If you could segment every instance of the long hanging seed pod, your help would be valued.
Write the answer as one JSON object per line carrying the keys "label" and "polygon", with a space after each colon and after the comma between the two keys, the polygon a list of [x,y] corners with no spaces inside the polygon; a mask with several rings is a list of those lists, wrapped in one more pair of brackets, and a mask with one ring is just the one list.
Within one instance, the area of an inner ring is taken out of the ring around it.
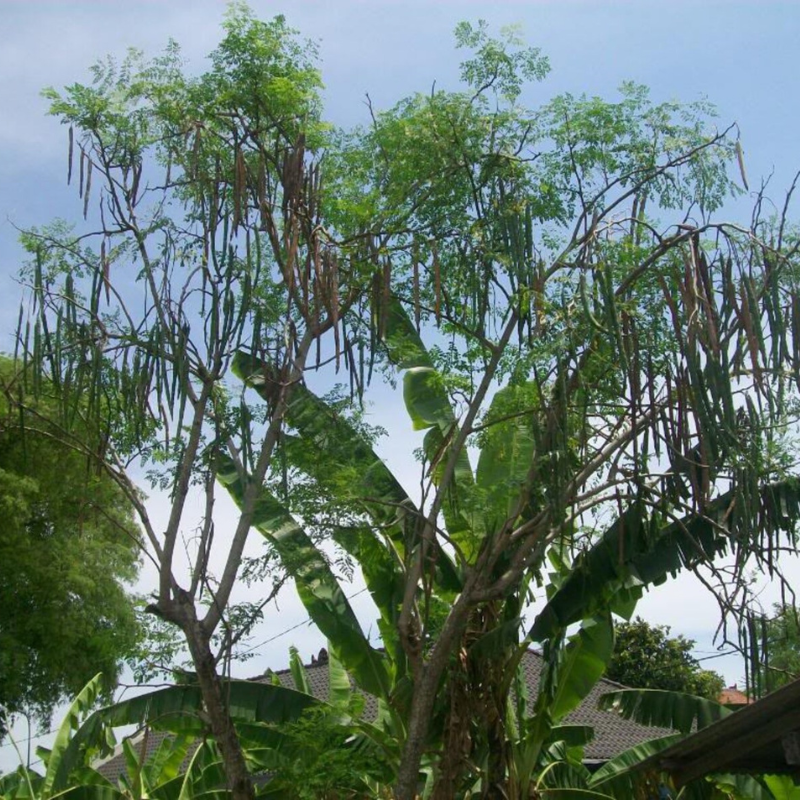
{"label": "long hanging seed pod", "polygon": [[744,328],[753,368],[757,383],[761,384],[761,370],[759,362],[759,350],[754,321],[751,314],[750,300],[748,290],[746,286],[747,280],[746,276],[744,276],[740,285],[741,306],[739,319]]}
{"label": "long hanging seed pod", "polygon": [[242,220],[242,204],[246,179],[246,173],[244,163],[244,158],[241,149],[237,142],[235,147],[233,185],[233,231],[236,232]]}
{"label": "long hanging seed pod", "polygon": [[313,255],[314,276],[312,285],[313,289],[313,323],[316,339],[316,361],[318,367],[321,362],[321,336],[319,335],[321,319],[321,295],[324,291],[322,280],[321,269],[319,245],[319,236],[314,239],[313,246],[314,250]]}
{"label": "long hanging seed pod", "polygon": [[[339,273],[338,262],[334,255],[329,258],[328,270],[328,274],[330,282],[330,290],[329,297],[331,320],[334,332],[335,351],[336,361],[336,371],[338,374],[340,367],[341,346],[339,330]],[[342,334],[344,337],[344,320],[342,320]]]}
{"label": "long hanging seed pod", "polygon": [[256,198],[259,210],[262,216],[262,224],[264,224],[264,216],[266,209],[266,188],[267,180],[265,159],[263,153],[259,153],[258,166],[256,181]]}
{"label": "long hanging seed pod", "polygon": [[68,139],[68,165],[67,182],[70,186],[71,181],[73,165],[74,143],[74,130],[72,124],[69,128]]}
{"label": "long hanging seed pod", "polygon": [[199,173],[199,162],[201,143],[201,128],[198,123],[195,127],[195,133],[192,150],[192,177],[196,180]]}
{"label": "long hanging seed pod", "polygon": [[[215,159],[214,177],[212,181],[209,205],[208,222],[208,227],[212,238],[216,236],[220,209],[220,182],[221,184],[219,158],[218,155]],[[206,262],[208,259],[208,254],[206,251]]]}
{"label": "long hanging seed pod", "polygon": [[130,199],[131,205],[136,205],[137,201],[138,190],[141,178],[143,167],[142,161],[137,161],[133,167],[133,180],[130,192]]}
{"label": "long hanging seed pod", "polygon": [[79,164],[79,198],[82,199],[83,197],[84,185],[85,156],[85,152],[82,147],[80,151]]}
{"label": "long hanging seed pod", "polygon": [[377,342],[380,341],[380,334],[383,327],[382,314],[382,306],[381,302],[382,296],[382,284],[380,274],[376,271],[373,275],[372,281],[371,302],[371,321],[370,332],[371,336],[370,349],[374,352]]}
{"label": "long hanging seed pod", "polygon": [[110,303],[110,260],[108,256],[106,245],[106,239],[105,237],[101,240],[100,253],[100,258],[104,284],[106,297],[106,302]]}
{"label": "long hanging seed pod", "polygon": [[363,405],[364,375],[365,362],[364,353],[364,346],[363,341],[359,341],[358,345],[359,353],[358,375],[359,375],[358,385],[359,395],[359,400]]}
{"label": "long hanging seed pod", "polygon": [[382,312],[380,336],[381,340],[385,340],[387,326],[390,306],[391,290],[391,259],[387,256],[384,262],[382,273],[381,300]]}
{"label": "long hanging seed pod", "polygon": [[315,171],[318,165],[312,165],[310,170],[306,174],[304,184],[304,194],[307,217],[312,226],[315,222],[316,212],[315,177]]}
{"label": "long hanging seed pod", "polygon": [[314,165],[312,176],[312,188],[309,206],[309,215],[312,221],[315,226],[319,225],[320,221],[320,206],[321,182],[320,167],[318,163]]}
{"label": "long hanging seed pod", "polygon": [[791,294],[790,302],[791,308],[792,349],[794,355],[793,371],[798,388],[800,392],[800,296],[796,291]]}
{"label": "long hanging seed pod", "polygon": [[303,317],[308,317],[310,312],[309,303],[309,285],[311,278],[312,267],[311,264],[312,259],[311,248],[309,245],[306,249],[306,257],[304,266],[301,270],[298,263],[298,270],[300,274],[302,301],[303,306],[300,310]]}
{"label": "long hanging seed pod", "polygon": [[91,158],[87,158],[86,183],[84,196],[83,215],[85,220],[87,218],[91,187],[92,169],[93,166]]}

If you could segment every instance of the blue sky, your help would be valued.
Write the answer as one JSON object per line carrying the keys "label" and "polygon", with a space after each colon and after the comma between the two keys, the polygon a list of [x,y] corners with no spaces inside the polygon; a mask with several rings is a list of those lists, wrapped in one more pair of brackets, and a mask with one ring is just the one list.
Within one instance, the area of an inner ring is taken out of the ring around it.
{"label": "blue sky", "polygon": [[[452,44],[452,30],[458,21],[485,18],[493,27],[520,22],[527,39],[550,57],[552,72],[546,81],[528,90],[524,101],[533,106],[561,92],[597,94],[610,99],[623,79],[650,85],[655,100],[708,98],[718,106],[720,127],[739,123],[751,187],[773,172],[772,195],[779,200],[800,165],[798,89],[800,3],[796,2],[601,0],[498,0],[490,4],[469,1],[296,0],[292,2],[255,0],[250,5],[261,17],[282,13],[305,35],[319,41],[328,119],[344,126],[367,121],[366,92],[377,108],[386,107],[412,91],[455,86],[459,57]],[[45,116],[46,104],[39,96],[41,87],[88,80],[88,66],[107,53],[122,56],[129,45],[155,55],[171,36],[181,43],[190,70],[202,70],[204,57],[218,42],[225,3],[206,0],[143,0],[79,2],[0,1],[0,348],[9,349],[21,291],[14,280],[20,257],[15,230],[59,216],[76,217],[81,213],[74,192],[66,188],[66,133],[54,119]],[[643,615],[698,640],[703,651],[710,651],[716,608],[695,585],[683,581],[653,593],[642,606]],[[306,657],[322,643],[304,628],[269,645],[244,672],[285,665],[289,643],[296,642]],[[264,639],[304,619],[297,603],[288,597],[258,638]],[[404,417],[388,402],[375,410],[375,421],[404,436],[385,421]],[[741,678],[742,668],[736,660],[708,663],[723,670],[729,682]],[[383,445],[385,454],[400,470],[403,456],[396,437]],[[745,204],[741,200],[729,212],[742,218]]]}

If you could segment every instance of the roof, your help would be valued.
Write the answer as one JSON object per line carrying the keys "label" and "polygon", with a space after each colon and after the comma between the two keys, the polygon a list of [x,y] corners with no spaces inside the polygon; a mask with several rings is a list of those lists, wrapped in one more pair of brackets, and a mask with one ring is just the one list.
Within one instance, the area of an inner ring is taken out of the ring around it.
{"label": "roof", "polygon": [[[613,711],[603,711],[598,708],[599,698],[607,692],[627,688],[620,684],[601,678],[577,708],[566,717],[565,722],[569,724],[591,726],[595,731],[594,737],[584,749],[586,764],[595,764],[606,761],[632,746],[648,740],[673,733],[670,729],[645,726],[623,718]],[[324,650],[304,668],[312,694],[319,699],[326,700],[328,696],[328,665],[327,654]],[[522,661],[529,697],[537,694],[544,662],[540,653],[529,649]],[[114,780],[125,770],[125,760],[121,753],[99,765],[98,769],[105,777]],[[134,737],[134,744],[143,748],[146,756],[150,757],[167,734],[151,731],[145,742],[141,732]],[[285,687],[296,689],[290,670],[286,669],[278,672],[251,678],[257,681],[267,681],[275,674]],[[373,697],[365,694],[364,718],[374,719],[378,705]]]}
{"label": "roof", "polygon": [[734,685],[723,689],[719,696],[718,701],[720,704],[727,705],[748,705],[754,701],[746,694],[737,688],[736,683]]}
{"label": "roof", "polygon": [[677,785],[682,785],[696,778],[716,772],[735,773],[788,773],[800,777],[800,680],[796,680],[757,701],[743,707],[722,719],[698,731],[642,763],[641,769],[657,769],[671,773]]}

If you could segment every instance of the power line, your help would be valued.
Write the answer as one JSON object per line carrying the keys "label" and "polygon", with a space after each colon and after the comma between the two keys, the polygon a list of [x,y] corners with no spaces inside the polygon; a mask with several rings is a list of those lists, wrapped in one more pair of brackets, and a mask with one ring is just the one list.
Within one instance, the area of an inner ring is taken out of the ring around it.
{"label": "power line", "polygon": [[[244,650],[240,651],[239,655],[249,653],[262,647],[305,625],[309,624],[313,621],[309,615],[304,620],[279,633],[274,635],[263,641]],[[345,599],[351,600],[367,591],[368,587],[365,587],[352,595],[349,596]]]}
{"label": "power line", "polygon": [[[312,622],[311,616],[308,616],[298,623],[272,636],[265,640],[240,652],[242,653],[248,653],[258,649],[278,639],[299,628]],[[25,739],[16,740],[16,744],[21,744],[56,733],[58,729],[54,729],[47,732],[31,736]],[[365,587],[349,596],[345,599],[351,600],[366,592],[369,588]],[[0,745],[0,748],[13,746],[13,742],[8,742]]]}
{"label": "power line", "polygon": [[15,743],[18,745],[26,743],[32,741],[36,739],[45,737],[50,735],[56,733],[58,729],[57,728],[46,732],[30,736],[24,739],[17,739],[13,742],[8,742],[0,744],[0,748],[12,747]]}
{"label": "power line", "polygon": [[718,654],[704,656],[696,659],[699,662],[714,659],[731,655],[737,655],[740,653],[734,649],[730,651],[717,653]]}

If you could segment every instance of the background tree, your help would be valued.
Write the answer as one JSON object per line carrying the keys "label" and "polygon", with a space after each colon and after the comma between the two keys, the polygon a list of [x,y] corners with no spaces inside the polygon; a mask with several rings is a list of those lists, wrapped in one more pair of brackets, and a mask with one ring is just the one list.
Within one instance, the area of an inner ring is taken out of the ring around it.
{"label": "background tree", "polygon": [[[79,691],[98,671],[103,671],[106,697],[115,684],[123,659],[134,651],[139,634],[130,587],[137,574],[140,561],[139,530],[133,518],[132,507],[118,487],[84,452],[100,445],[84,427],[69,430],[73,445],[63,442],[64,429],[55,419],[54,404],[47,399],[47,386],[43,387],[37,402],[19,404],[22,377],[11,359],[0,359],[0,499],[3,521],[0,533],[0,702],[5,714],[25,713],[47,725],[54,706]],[[0,713],[0,737],[4,732],[5,715]]]}
{"label": "background tree", "polygon": [[766,651],[768,662],[767,690],[770,691],[800,677],[800,625],[797,609],[790,605],[780,605],[776,604],[773,609],[773,616],[766,621]]}
{"label": "background tree", "polygon": [[682,636],[669,637],[670,626],[651,625],[638,617],[630,623],[619,623],[615,625],[614,654],[607,668],[606,677],[632,688],[648,688],[682,692],[717,700],[724,686],[724,680],[718,673],[700,668],[699,663],[691,654],[695,642]]}

